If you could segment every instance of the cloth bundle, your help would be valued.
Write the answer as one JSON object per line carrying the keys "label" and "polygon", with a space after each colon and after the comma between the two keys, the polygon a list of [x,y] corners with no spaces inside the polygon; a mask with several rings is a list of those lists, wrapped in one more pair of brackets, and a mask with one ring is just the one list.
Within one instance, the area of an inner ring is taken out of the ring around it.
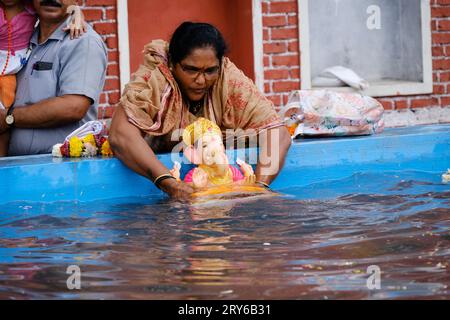
{"label": "cloth bundle", "polygon": [[376,99],[356,93],[341,93],[325,90],[298,90],[292,92],[290,96],[287,104],[281,111],[282,115],[288,128],[293,138],[299,136],[335,136],[358,135],[367,135],[381,132],[384,128],[383,114],[385,109]]}
{"label": "cloth bundle", "polygon": [[53,145],[52,155],[55,157],[93,157],[98,155],[109,156],[113,155],[106,133],[106,127],[101,121],[89,121],[66,137],[64,143]]}

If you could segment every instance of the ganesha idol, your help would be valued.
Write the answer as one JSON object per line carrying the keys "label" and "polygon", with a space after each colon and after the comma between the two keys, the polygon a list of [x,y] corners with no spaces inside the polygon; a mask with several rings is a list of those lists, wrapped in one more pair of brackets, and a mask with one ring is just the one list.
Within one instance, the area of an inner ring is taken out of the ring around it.
{"label": "ganesha idol", "polygon": [[[204,118],[199,118],[185,129],[183,133],[183,141],[186,146],[183,153],[186,158],[193,164],[198,165],[186,174],[183,180],[197,191],[202,190],[215,189],[217,193],[229,189],[230,186],[245,186],[246,191],[260,192],[264,189],[255,184],[256,178],[253,169],[250,165],[239,159],[236,161],[239,166],[239,168],[229,164],[222,138],[222,134],[220,128],[214,123]],[[170,172],[174,177],[180,180],[180,166],[176,163],[174,167]]]}

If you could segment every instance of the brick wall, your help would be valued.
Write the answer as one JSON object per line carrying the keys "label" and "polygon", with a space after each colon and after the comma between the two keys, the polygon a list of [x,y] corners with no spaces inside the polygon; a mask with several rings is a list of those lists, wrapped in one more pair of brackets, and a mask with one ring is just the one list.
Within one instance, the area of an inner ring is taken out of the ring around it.
{"label": "brick wall", "polygon": [[108,61],[107,74],[103,93],[101,94],[98,115],[100,119],[111,117],[114,109],[114,105],[118,103],[120,96],[119,63],[118,41],[117,30],[117,19],[116,0],[83,0],[78,2],[83,6],[83,12],[88,23],[99,33],[106,44],[108,52]]}
{"label": "brick wall", "polygon": [[[300,75],[298,33],[298,2],[294,0],[264,0],[262,4],[263,24],[265,94],[278,106],[286,102],[289,90],[300,89]],[[450,0],[430,0],[432,19],[432,44],[434,93],[429,95],[378,98],[386,110],[412,109],[437,106],[450,106]]]}
{"label": "brick wall", "polygon": [[[264,87],[265,93],[278,107],[286,103],[289,92],[300,88],[300,58],[298,36],[298,7],[297,0],[262,0],[264,67]],[[440,106],[450,106],[450,0],[430,0],[431,4],[432,22],[431,20],[432,34],[433,71],[434,90],[433,94],[416,96],[407,96],[378,98],[387,110],[401,110]],[[119,66],[116,9],[116,0],[83,0],[83,10],[88,21],[106,42],[108,49],[108,71],[105,87],[101,97],[99,112],[99,118],[109,118],[112,114],[114,106],[118,101],[120,97]]]}

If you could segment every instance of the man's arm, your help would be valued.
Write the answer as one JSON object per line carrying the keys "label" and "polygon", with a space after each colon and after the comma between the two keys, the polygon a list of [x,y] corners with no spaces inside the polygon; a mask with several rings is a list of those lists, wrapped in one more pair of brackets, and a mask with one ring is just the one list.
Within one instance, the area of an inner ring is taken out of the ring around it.
{"label": "man's arm", "polygon": [[[63,125],[81,120],[85,115],[91,105],[92,100],[82,95],[64,95],[64,96],[47,99],[39,102],[35,104],[23,107],[16,107],[13,111],[14,120],[15,120],[14,126],[21,128],[49,128]],[[8,129],[5,120],[5,114],[3,111],[0,115],[0,134]]]}
{"label": "man's arm", "polygon": [[21,128],[46,128],[60,126],[81,120],[85,115],[92,103],[91,99],[81,95],[64,95],[64,96],[47,99],[25,107],[20,107],[14,108],[13,114],[15,119],[15,126]]}
{"label": "man's arm", "polygon": [[283,167],[286,156],[291,144],[291,138],[286,126],[281,126],[263,132],[259,135],[260,149],[257,167],[256,170],[256,180],[264,183],[269,184],[275,179]]}

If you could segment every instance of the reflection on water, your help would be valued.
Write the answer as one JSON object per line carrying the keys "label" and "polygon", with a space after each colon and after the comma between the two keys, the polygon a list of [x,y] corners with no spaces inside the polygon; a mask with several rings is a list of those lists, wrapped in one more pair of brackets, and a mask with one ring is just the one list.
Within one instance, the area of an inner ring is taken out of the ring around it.
{"label": "reflection on water", "polygon": [[[247,201],[227,202],[197,207],[161,199],[132,199],[106,203],[11,204],[0,208],[0,299],[60,298],[111,299],[338,299],[449,298],[450,222],[450,187],[439,182],[439,175],[414,172],[375,174],[358,174],[347,179],[318,184],[303,188],[281,190],[288,196],[255,198]],[[66,269],[70,264],[81,267],[81,290],[68,290]],[[369,265],[378,265],[381,270],[381,290],[369,290],[366,285],[368,275],[366,271]]]}

